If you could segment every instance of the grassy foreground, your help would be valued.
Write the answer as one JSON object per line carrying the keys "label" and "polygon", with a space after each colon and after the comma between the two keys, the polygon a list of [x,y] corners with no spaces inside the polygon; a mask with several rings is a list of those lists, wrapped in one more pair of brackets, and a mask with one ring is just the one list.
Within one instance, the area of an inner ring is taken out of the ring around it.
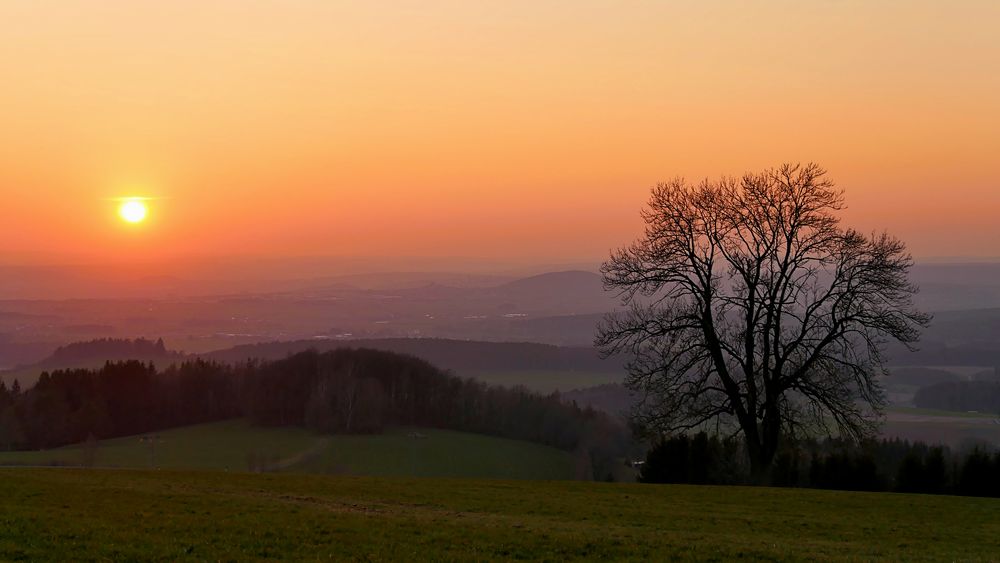
{"label": "grassy foreground", "polygon": [[[568,452],[528,442],[446,430],[397,428],[378,435],[320,435],[304,429],[291,427],[265,428],[254,426],[242,419],[163,430],[152,444],[140,435],[100,441],[93,452],[93,466],[114,468],[213,469],[247,472],[253,463],[265,463],[269,471],[386,476],[421,476],[532,479],[568,479],[573,477],[573,456]],[[77,466],[84,463],[86,446],[74,445],[51,450],[0,452],[0,465]]]}
{"label": "grassy foreground", "polygon": [[683,559],[812,559],[989,560],[1000,554],[1000,500],[910,495],[772,489],[557,482],[422,479],[199,472],[23,468],[0,471],[0,559],[233,560],[276,558],[288,559],[453,560],[516,558],[557,560],[607,558],[644,560]]}

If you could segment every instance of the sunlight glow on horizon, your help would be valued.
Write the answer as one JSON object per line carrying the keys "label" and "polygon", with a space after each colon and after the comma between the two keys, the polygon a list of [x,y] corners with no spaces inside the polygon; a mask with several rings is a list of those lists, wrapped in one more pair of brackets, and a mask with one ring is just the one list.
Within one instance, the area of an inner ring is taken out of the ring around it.
{"label": "sunlight glow on horizon", "polygon": [[[865,231],[888,230],[921,256],[997,256],[1000,207],[1000,33],[1000,1],[964,0],[947,4],[925,0],[807,2],[651,2],[599,0],[483,3],[441,0],[384,5],[356,0],[134,3],[127,0],[12,0],[0,4],[0,16],[9,28],[0,37],[0,67],[5,82],[0,145],[0,221],[11,234],[0,243],[0,264],[10,256],[85,256],[121,261],[252,252],[262,255],[462,256],[556,262],[597,259],[640,234],[640,211],[653,185],[680,175],[694,181],[778,166],[783,162],[818,162],[846,192],[845,224]],[[108,193],[157,195],[136,236],[122,236],[122,222],[109,218]]]}

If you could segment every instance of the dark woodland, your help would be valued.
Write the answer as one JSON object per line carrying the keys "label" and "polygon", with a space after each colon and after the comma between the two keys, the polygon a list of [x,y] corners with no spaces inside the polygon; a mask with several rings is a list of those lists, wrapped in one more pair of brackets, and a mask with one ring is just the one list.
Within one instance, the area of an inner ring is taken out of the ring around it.
{"label": "dark woodland", "polygon": [[589,455],[595,475],[606,475],[613,460],[623,455],[628,438],[626,429],[603,413],[563,402],[557,395],[542,396],[522,388],[494,387],[447,373],[415,357],[366,349],[340,349],[322,353],[309,350],[280,360],[232,365],[192,359],[159,371],[151,364],[137,361],[109,362],[99,369],[69,369],[43,373],[35,386],[26,391],[0,385],[0,446],[9,449],[51,448],[94,438],[98,440],[244,416],[260,426],[301,426],[323,433],[378,433],[392,426],[416,426],[460,430],[533,442]]}

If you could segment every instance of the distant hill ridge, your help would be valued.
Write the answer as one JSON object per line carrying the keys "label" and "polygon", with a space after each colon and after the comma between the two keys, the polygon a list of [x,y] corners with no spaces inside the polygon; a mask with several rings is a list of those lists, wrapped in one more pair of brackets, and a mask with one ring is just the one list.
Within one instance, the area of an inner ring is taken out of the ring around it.
{"label": "distant hill ridge", "polygon": [[95,360],[112,360],[135,359],[147,360],[158,359],[177,359],[184,358],[185,354],[167,349],[161,337],[155,341],[142,338],[131,339],[119,338],[102,338],[93,340],[73,343],[58,347],[50,356],[39,364],[40,368],[55,366],[59,367],[70,366],[77,362],[89,362]]}
{"label": "distant hill ridge", "polygon": [[601,276],[597,273],[580,270],[566,270],[568,271],[550,272],[523,278],[508,282],[497,287],[509,290],[556,291],[564,291],[568,288],[580,288],[603,291],[603,284]]}
{"label": "distant hill ridge", "polygon": [[195,357],[226,363],[237,363],[252,359],[276,360],[311,349],[321,352],[346,348],[365,348],[409,355],[422,359],[442,369],[449,370],[461,376],[475,376],[479,372],[517,371],[524,372],[550,371],[623,374],[622,360],[602,359],[595,349],[586,347],[570,347],[524,342],[500,342],[423,338],[394,338],[382,339],[277,341],[242,345],[201,354],[188,354],[168,349],[162,340],[103,338],[61,346],[43,361],[0,373],[0,378],[9,384],[18,377],[22,386],[31,386],[42,371],[64,368],[99,366],[106,361],[135,360],[154,362],[159,366]]}
{"label": "distant hill ridge", "polygon": [[162,339],[152,340],[144,338],[129,339],[125,338],[101,338],[92,340],[71,343],[57,348],[49,355],[39,362],[19,365],[10,369],[0,371],[0,380],[11,386],[16,379],[21,387],[29,387],[34,384],[41,372],[59,369],[96,367],[110,361],[138,360],[144,362],[152,362],[162,366],[182,360],[189,356],[185,353],[167,349]]}
{"label": "distant hill ridge", "polygon": [[370,348],[416,356],[444,369],[455,371],[462,376],[462,372],[492,370],[532,371],[541,370],[616,373],[622,371],[622,362],[611,359],[602,359],[595,349],[584,347],[565,347],[534,343],[490,342],[426,338],[397,338],[389,339],[329,340],[311,340],[285,341],[243,345],[200,355],[207,359],[226,362],[239,362],[251,359],[272,360],[310,349],[324,351],[342,348]]}

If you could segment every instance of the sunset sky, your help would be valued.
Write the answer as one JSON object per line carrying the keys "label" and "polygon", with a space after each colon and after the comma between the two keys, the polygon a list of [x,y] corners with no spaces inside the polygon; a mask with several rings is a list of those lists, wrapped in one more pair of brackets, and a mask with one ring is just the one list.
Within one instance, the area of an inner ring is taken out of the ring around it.
{"label": "sunset sky", "polygon": [[[256,1],[6,0],[0,4],[0,123],[1,263],[162,260],[218,256],[336,256],[481,257],[526,261],[598,260],[639,233],[638,212],[652,184],[678,175],[696,179],[797,161],[818,161],[848,193],[848,222],[865,230],[887,229],[907,241],[917,257],[996,257],[1000,249],[1000,2],[847,1],[788,2],[408,1],[260,0]],[[149,220],[132,225],[117,219],[118,198],[148,197]]]}

